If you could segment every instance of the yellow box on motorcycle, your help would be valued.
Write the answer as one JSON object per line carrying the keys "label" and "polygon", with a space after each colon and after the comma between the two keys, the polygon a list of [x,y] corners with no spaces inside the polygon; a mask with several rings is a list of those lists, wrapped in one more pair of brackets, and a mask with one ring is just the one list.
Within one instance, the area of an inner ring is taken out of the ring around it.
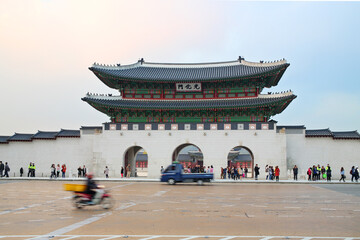
{"label": "yellow box on motorcycle", "polygon": [[86,185],[82,184],[63,184],[64,190],[67,191],[82,192],[84,192],[86,189]]}

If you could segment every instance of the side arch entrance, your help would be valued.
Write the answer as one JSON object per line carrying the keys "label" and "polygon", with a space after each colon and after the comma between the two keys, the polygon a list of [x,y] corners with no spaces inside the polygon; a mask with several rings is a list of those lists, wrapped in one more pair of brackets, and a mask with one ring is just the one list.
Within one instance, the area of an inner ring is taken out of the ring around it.
{"label": "side arch entrance", "polygon": [[[233,168],[236,168],[240,178],[244,177],[247,178],[253,178],[254,176],[254,156],[252,152],[249,148],[242,146],[236,146],[229,151],[227,159],[227,174],[226,178],[232,178],[231,173]],[[229,175],[230,172],[230,177]]]}
{"label": "side arch entrance", "polygon": [[123,164],[124,162],[123,168],[124,166],[124,177],[147,177],[148,175],[148,156],[146,151],[140,146],[132,146],[134,147],[130,147],[125,153],[124,158]]}

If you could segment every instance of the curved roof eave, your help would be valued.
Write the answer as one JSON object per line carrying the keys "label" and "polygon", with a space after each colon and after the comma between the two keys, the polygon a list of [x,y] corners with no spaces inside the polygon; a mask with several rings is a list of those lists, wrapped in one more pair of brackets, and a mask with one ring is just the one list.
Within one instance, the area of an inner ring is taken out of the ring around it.
{"label": "curved roof eave", "polygon": [[192,65],[186,64],[182,65],[176,64],[160,64],[150,63],[138,64],[140,63],[124,66],[106,66],[95,64],[89,68],[95,75],[103,81],[105,80],[105,84],[109,86],[105,79],[101,79],[101,74],[106,78],[112,78],[118,81],[126,81],[153,82],[155,81],[159,83],[166,82],[194,82],[199,81],[201,82],[234,80],[255,77],[265,75],[277,71],[282,70],[280,75],[277,77],[275,86],[280,79],[286,69],[290,64],[284,60],[273,63],[253,63],[247,62],[245,65],[244,61],[229,62],[230,64],[221,63],[207,64],[196,64]]}

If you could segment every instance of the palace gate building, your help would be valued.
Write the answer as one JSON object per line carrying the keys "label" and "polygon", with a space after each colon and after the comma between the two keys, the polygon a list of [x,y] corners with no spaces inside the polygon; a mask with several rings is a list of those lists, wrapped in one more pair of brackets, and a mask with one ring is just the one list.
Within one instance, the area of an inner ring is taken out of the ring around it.
{"label": "palace gate building", "polygon": [[[272,117],[283,112],[296,97],[291,90],[278,93],[270,93],[271,87],[276,86],[290,64],[283,60],[271,62],[249,62],[240,56],[236,61],[199,64],[184,64],[150,63],[142,59],[132,65],[106,65],[94,64],[89,69],[107,86],[119,91],[119,95],[103,94],[87,94],[81,99],[108,117],[110,121],[99,126],[84,126],[77,130],[62,130],[58,132],[39,132],[32,134],[16,133],[12,136],[0,136],[0,160],[9,162],[12,169],[27,168],[29,162],[35,162],[38,174],[49,175],[50,164],[67,164],[71,176],[79,166],[85,165],[100,177],[106,165],[110,170],[110,177],[120,177],[121,167],[130,166],[132,176],[146,176],[150,178],[159,178],[161,166],[165,167],[176,159],[186,165],[213,165],[216,178],[220,178],[220,169],[231,165],[247,167],[252,178],[254,165],[258,164],[261,170],[260,178],[265,178],[264,165],[279,166],[282,178],[288,178],[295,163],[299,167],[300,175],[304,176],[308,167],[316,164],[325,165],[329,163],[333,168],[334,176],[338,176],[340,166],[348,169],[353,165],[359,165],[360,147],[360,136],[357,131],[334,132],[329,129],[307,130],[305,126],[280,126]],[[183,149],[192,149],[184,154]]]}

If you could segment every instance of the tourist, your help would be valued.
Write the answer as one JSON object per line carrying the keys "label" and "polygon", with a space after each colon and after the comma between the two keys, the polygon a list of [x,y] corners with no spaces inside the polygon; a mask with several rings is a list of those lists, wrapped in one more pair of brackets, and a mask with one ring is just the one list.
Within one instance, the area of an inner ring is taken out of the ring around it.
{"label": "tourist", "polygon": [[34,161],[32,164],[32,177],[36,177],[35,176],[36,167]]}
{"label": "tourist", "polygon": [[61,168],[59,163],[58,165],[57,163],[56,172],[56,177],[59,178]]}
{"label": "tourist", "polygon": [[275,169],[275,175],[276,181],[279,181],[280,170],[278,166],[276,166]]}
{"label": "tourist", "polygon": [[126,177],[129,178],[130,178],[131,174],[131,170],[130,165],[129,163],[128,166],[126,168]]}
{"label": "tourist", "polygon": [[273,170],[272,166],[269,166],[269,170],[268,168],[269,174],[268,173],[269,178],[267,179],[272,180],[273,180]]}
{"label": "tourist", "polygon": [[316,181],[317,177],[317,169],[315,165],[313,165],[312,170],[313,171],[312,174],[312,180],[315,181]]}
{"label": "tourist", "polygon": [[31,171],[32,167],[32,163],[30,161],[28,168],[28,177],[31,177],[32,173],[32,169]]}
{"label": "tourist", "polygon": [[226,166],[223,170],[223,178],[226,179],[227,177],[227,170]]}
{"label": "tourist", "polygon": [[214,168],[212,164],[210,167],[210,173],[214,173]]}
{"label": "tourist", "polygon": [[78,169],[77,168],[78,172],[78,177],[79,179],[82,175],[82,169],[80,165]]}
{"label": "tourist", "polygon": [[246,177],[247,179],[248,169],[245,165],[244,175],[245,179]]}
{"label": "tourist", "polygon": [[269,167],[267,164],[265,167],[266,180],[270,179],[269,178]]}
{"label": "tourist", "polygon": [[323,180],[325,180],[327,178],[326,175],[326,171],[324,166],[322,166],[321,169],[321,175]]}
{"label": "tourist", "polygon": [[23,173],[23,168],[21,166],[20,171],[20,177],[22,177]]}
{"label": "tourist", "polygon": [[3,177],[3,173],[4,169],[5,168],[3,163],[2,162],[1,160],[0,163],[0,177]]}
{"label": "tourist", "polygon": [[254,169],[255,173],[255,180],[258,180],[258,178],[260,167],[259,169],[258,164],[256,164]]}
{"label": "tourist", "polygon": [[354,175],[355,173],[355,178],[356,182],[358,182],[359,176],[359,170],[357,165],[355,168]]}
{"label": "tourist", "polygon": [[344,183],[345,182],[345,178],[346,178],[344,169],[345,168],[341,167],[340,173],[341,175],[341,177],[339,181],[340,183],[342,179]]}
{"label": "tourist", "polygon": [[87,171],[86,167],[85,166],[84,164],[83,167],[82,171],[83,177],[86,177]]}
{"label": "tourist", "polygon": [[239,179],[239,169],[235,167],[234,168],[234,178],[232,179],[237,180]]}
{"label": "tourist", "polygon": [[326,169],[327,181],[331,181],[331,173],[332,171],[330,166],[329,165],[328,163]]}
{"label": "tourist", "polygon": [[10,170],[9,166],[7,162],[5,162],[4,171],[5,171],[4,176],[8,178],[9,177],[8,173]]}
{"label": "tourist", "polygon": [[232,178],[231,177],[231,166],[228,166],[227,173],[228,171],[228,179]]}
{"label": "tourist", "polygon": [[350,169],[350,173],[352,177],[351,178],[352,183],[355,178],[355,166],[352,166],[351,171]]}
{"label": "tourist", "polygon": [[51,171],[50,179],[54,178],[52,177],[56,178],[56,171],[55,164],[52,164],[50,169]]}
{"label": "tourist", "polygon": [[320,164],[318,164],[317,169],[317,180],[320,180],[321,169]]}
{"label": "tourist", "polygon": [[296,165],[295,165],[293,169],[294,179],[296,182],[298,179],[297,177],[298,173],[298,169]]}
{"label": "tourist", "polygon": [[66,170],[66,166],[64,163],[62,166],[62,171],[61,169],[62,173],[62,178],[65,178]]}
{"label": "tourist", "polygon": [[121,170],[121,178],[123,178],[124,174],[124,169],[122,165]]}
{"label": "tourist", "polygon": [[108,173],[109,175],[109,171],[108,166],[106,166],[104,172],[104,173],[107,179],[108,177],[109,179]]}
{"label": "tourist", "polygon": [[310,166],[307,172],[308,177],[308,181],[311,181],[312,169]]}
{"label": "tourist", "polygon": [[[161,165],[160,173],[162,174],[164,171],[163,165],[162,167]],[[122,169],[123,171],[123,166]]]}

